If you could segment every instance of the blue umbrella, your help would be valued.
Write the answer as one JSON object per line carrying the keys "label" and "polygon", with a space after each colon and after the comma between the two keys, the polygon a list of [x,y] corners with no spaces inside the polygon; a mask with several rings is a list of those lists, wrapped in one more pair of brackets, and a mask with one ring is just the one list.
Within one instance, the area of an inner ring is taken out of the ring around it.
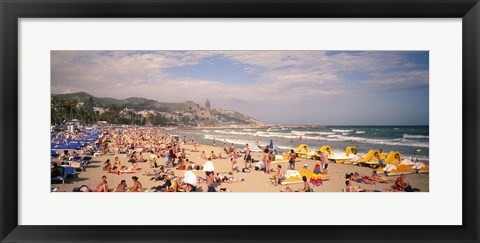
{"label": "blue umbrella", "polygon": [[272,150],[274,148],[273,141],[273,139],[270,139],[270,143],[269,146]]}

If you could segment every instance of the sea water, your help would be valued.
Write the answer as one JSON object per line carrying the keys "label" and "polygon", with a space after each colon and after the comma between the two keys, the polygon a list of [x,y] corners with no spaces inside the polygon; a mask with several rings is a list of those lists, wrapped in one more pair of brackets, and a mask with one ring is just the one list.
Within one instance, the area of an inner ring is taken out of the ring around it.
{"label": "sea water", "polygon": [[258,143],[263,146],[268,145],[271,138],[276,146],[282,151],[286,151],[296,147],[301,144],[308,144],[310,150],[318,150],[322,145],[327,145],[331,146],[332,150],[337,153],[344,153],[346,146],[353,146],[357,147],[359,154],[363,155],[372,149],[378,150],[382,149],[387,154],[391,151],[397,151],[401,153],[402,157],[424,162],[429,162],[429,126],[424,126],[321,126],[317,127],[273,127],[266,129],[255,129],[251,128],[245,129],[204,129],[176,130],[174,133],[181,136],[186,136],[188,140],[193,139],[201,144],[213,145],[213,140],[215,139],[216,146],[223,146],[224,140],[228,146],[232,143],[239,149],[243,149],[246,144],[254,144]]}

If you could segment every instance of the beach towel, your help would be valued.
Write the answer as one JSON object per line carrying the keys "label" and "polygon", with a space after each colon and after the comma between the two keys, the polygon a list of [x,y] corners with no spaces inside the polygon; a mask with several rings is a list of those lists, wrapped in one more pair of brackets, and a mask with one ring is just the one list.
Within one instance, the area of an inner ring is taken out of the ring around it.
{"label": "beach towel", "polygon": [[125,170],[117,172],[117,174],[132,174],[140,171],[140,169],[136,170]]}
{"label": "beach towel", "polygon": [[292,170],[287,170],[285,174],[285,178],[296,177],[300,178],[301,176],[299,172],[300,171]]}

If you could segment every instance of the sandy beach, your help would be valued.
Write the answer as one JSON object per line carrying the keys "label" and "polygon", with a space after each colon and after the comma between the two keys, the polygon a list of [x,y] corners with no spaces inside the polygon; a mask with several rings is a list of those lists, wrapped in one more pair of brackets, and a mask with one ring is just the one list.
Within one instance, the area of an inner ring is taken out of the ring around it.
{"label": "sandy beach", "polygon": [[[106,175],[109,189],[115,188],[124,179],[129,187],[133,186],[132,176],[139,177],[138,181],[142,184],[143,188],[152,191],[151,187],[155,187],[165,184],[161,181],[151,180],[152,176],[144,175],[153,170],[148,162],[143,162],[137,163],[140,171],[130,174],[124,174],[108,173],[102,169],[103,163],[108,159],[113,162],[115,157],[119,157],[122,165],[129,165],[128,158],[125,154],[108,154],[97,157],[93,157],[92,161],[85,167],[85,171],[78,172],[72,177],[67,178],[65,184],[55,183],[51,185],[52,188],[57,187],[57,192],[72,192],[73,188],[85,185],[91,188],[95,188],[101,180],[101,177]],[[213,185],[216,189],[225,188],[233,192],[278,192],[281,190],[285,190],[286,186],[280,185],[274,186],[270,178],[272,174],[266,174],[262,171],[257,171],[253,170],[249,173],[234,172],[234,182],[228,183],[214,183]],[[371,176],[373,169],[354,165],[329,163],[329,170],[330,179],[323,182],[323,185],[314,187],[314,192],[341,192],[345,185],[345,174],[357,172],[361,175]],[[198,152],[192,152],[194,146],[190,144],[182,145],[179,147],[185,149],[187,158],[196,164],[202,165],[207,161],[200,158],[202,150],[208,155],[212,150],[217,155],[221,152],[224,157],[223,146],[202,145],[198,145]],[[429,188],[429,174],[410,174],[406,175],[405,182],[409,183],[412,187],[420,189],[421,192],[428,192]],[[220,173],[220,177],[228,176],[231,166],[230,158],[212,160],[215,167],[215,173]],[[362,189],[383,191],[391,189],[392,184],[386,183],[380,183],[373,185],[352,181],[352,187],[361,187]],[[317,161],[310,159],[298,158],[295,165],[296,170],[302,168],[304,164],[308,164],[308,169],[313,169]],[[196,192],[207,192],[207,183],[198,183]],[[291,189],[295,190],[304,187],[302,183],[288,185]],[[178,170],[174,168],[175,176],[183,176],[186,170]],[[253,152],[253,158],[256,160],[261,160],[262,153]],[[193,170],[196,176],[205,178],[205,172]],[[239,168],[243,168],[244,164],[243,157],[237,158]],[[165,158],[160,158],[156,161],[158,165],[165,165]],[[289,163],[282,163],[282,169],[286,171]],[[149,158],[150,153],[143,153],[144,158]],[[394,180],[399,176],[389,176],[388,179]],[[236,150],[244,150],[237,147]],[[271,166],[276,168],[276,165]]]}

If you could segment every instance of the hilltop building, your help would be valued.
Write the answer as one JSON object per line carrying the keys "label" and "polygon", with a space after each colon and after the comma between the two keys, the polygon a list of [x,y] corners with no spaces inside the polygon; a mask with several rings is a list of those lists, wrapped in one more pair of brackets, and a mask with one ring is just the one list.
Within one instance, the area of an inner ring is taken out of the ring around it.
{"label": "hilltop building", "polygon": [[208,98],[207,99],[205,103],[205,107],[203,108],[198,105],[197,108],[196,116],[198,121],[198,125],[202,126],[209,125],[213,123],[213,117],[211,111],[210,102]]}

